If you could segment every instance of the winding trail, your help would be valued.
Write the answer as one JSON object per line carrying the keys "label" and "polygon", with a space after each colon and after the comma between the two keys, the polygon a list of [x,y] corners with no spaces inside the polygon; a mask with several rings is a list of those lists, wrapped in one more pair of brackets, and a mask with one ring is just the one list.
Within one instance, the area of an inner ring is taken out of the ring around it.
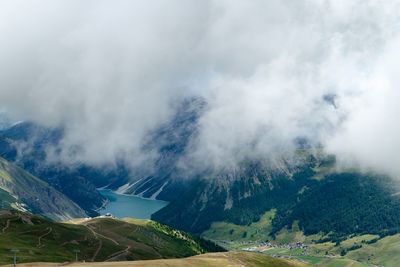
{"label": "winding trail", "polygon": [[102,247],[103,242],[102,241],[102,240],[97,238],[98,242],[99,240],[99,245],[93,256],[91,260],[93,262],[97,256],[100,251]]}
{"label": "winding trail", "polygon": [[39,236],[38,240],[38,244],[37,247],[39,247],[39,248],[43,246],[43,244],[41,242],[42,238],[48,235],[52,232],[52,227],[49,227],[45,229],[49,229],[47,230],[49,231],[44,234],[40,236]]}
{"label": "winding trail", "polygon": [[94,254],[92,258],[91,259],[92,263],[94,261],[100,251],[102,247],[102,241],[98,236],[98,235],[91,227],[86,224],[83,224],[93,235],[95,238],[96,239],[99,241],[99,245]]}
{"label": "winding trail", "polygon": [[9,228],[10,224],[10,219],[7,219],[6,224],[6,226],[2,229],[2,233],[6,233],[4,232]]}
{"label": "winding trail", "polygon": [[121,245],[117,241],[109,237],[103,235],[97,232],[91,227],[89,225],[85,225],[86,228],[88,228],[99,242],[99,245],[92,258],[91,261],[94,261],[101,249],[103,244],[102,240],[98,237],[101,237],[110,241],[117,245]]}
{"label": "winding trail", "polygon": [[93,232],[94,232],[99,236],[106,239],[111,241],[112,242],[117,245],[120,245],[119,242],[118,242],[115,240],[109,237],[103,235],[97,232],[95,232],[92,228]]}
{"label": "winding trail", "polygon": [[[117,245],[120,245],[120,243],[114,239],[110,237],[104,235],[97,232],[89,225],[85,224],[84,226],[90,230],[97,240],[99,240],[99,245],[92,258],[91,261],[94,261],[96,258],[102,247],[103,243],[101,239],[99,237],[106,239],[112,242]],[[108,259],[104,261],[112,261],[118,259],[118,257],[119,257],[125,253],[129,253],[130,248],[131,250],[131,245],[127,245],[127,246],[124,250],[118,251],[108,256]],[[137,230],[136,228],[135,231]]]}
{"label": "winding trail", "polygon": [[107,262],[117,260],[118,260],[118,257],[125,253],[128,253],[131,248],[131,247],[129,244],[124,250],[116,252],[108,256],[108,259],[104,261]]}
{"label": "winding trail", "polygon": [[18,217],[10,219],[7,219],[6,224],[6,226],[2,229],[2,233],[6,233],[4,232],[9,228],[11,220],[12,221],[13,221],[17,220],[21,218],[19,215]]}

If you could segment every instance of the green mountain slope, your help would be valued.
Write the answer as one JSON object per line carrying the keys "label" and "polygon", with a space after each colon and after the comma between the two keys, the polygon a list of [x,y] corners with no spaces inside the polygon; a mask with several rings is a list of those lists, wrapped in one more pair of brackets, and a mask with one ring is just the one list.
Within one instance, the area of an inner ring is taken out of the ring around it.
{"label": "green mountain slope", "polygon": [[280,210],[275,218],[273,222],[275,232],[280,230],[283,227],[289,227],[297,220],[301,229],[308,235],[321,232],[326,233],[331,233],[332,239],[352,234],[365,234],[367,233],[384,235],[388,233],[392,234],[400,231],[400,198],[397,193],[399,189],[399,184],[387,177],[381,175],[371,174],[364,174],[356,172],[345,172],[341,173],[334,173],[327,176],[314,187],[309,189],[299,196],[297,201],[286,211]]}
{"label": "green mountain slope", "polygon": [[359,242],[361,246],[359,249],[349,251],[345,256],[359,261],[366,262],[372,264],[385,266],[389,267],[394,266],[392,267],[399,266],[400,260],[400,236],[399,234],[390,236],[385,237],[370,244]]}
{"label": "green mountain slope", "polygon": [[40,214],[52,219],[59,220],[63,220],[76,217],[85,217],[86,213],[81,208],[68,198],[45,182],[41,180],[2,158],[0,158],[0,198],[1,206],[5,208],[11,207],[23,210],[28,210],[36,214]]}
{"label": "green mountain slope", "polygon": [[264,215],[260,221],[247,225],[237,225],[230,223],[223,222],[213,223],[210,229],[204,232],[201,236],[215,241],[230,250],[249,250],[277,257],[289,257],[303,261],[318,266],[376,266],[395,267],[399,266],[400,258],[400,234],[385,236],[390,232],[382,233],[381,235],[373,234],[365,234],[357,235],[353,234],[333,240],[330,234],[323,236],[321,233],[312,235],[306,235],[300,230],[298,221],[295,221],[290,229],[285,227],[276,234],[274,239],[271,235],[271,222],[274,215],[274,209]]}
{"label": "green mountain slope", "polygon": [[133,219],[119,220],[108,218],[82,219],[73,221],[69,223],[56,223],[40,217],[17,211],[0,211],[0,264],[11,263],[12,258],[9,250],[15,248],[19,249],[18,256],[18,262],[62,262],[74,260],[74,249],[80,249],[79,259],[89,261],[111,261],[187,257],[205,252],[212,247],[211,243],[204,241],[200,242],[186,233],[171,228],[149,220],[137,220]]}
{"label": "green mountain slope", "polygon": [[[271,222],[271,237],[284,228],[290,228],[296,220],[300,229],[307,235],[320,233],[329,234],[332,239],[339,239],[350,234],[362,234],[367,233],[378,234],[395,233],[400,231],[400,199],[399,195],[400,187],[398,183],[389,177],[374,173],[365,173],[355,170],[338,170],[335,166],[334,158],[323,156],[318,158],[306,151],[299,151],[298,161],[293,164],[283,160],[276,163],[274,169],[260,163],[246,162],[230,172],[217,174],[206,179],[201,179],[194,181],[189,189],[166,207],[153,214],[152,218],[161,222],[186,231],[201,233],[213,227],[214,234],[208,232],[213,236],[218,236],[218,226],[212,223],[223,222],[238,225],[247,226],[260,220],[267,211],[274,209],[276,214]],[[256,231],[251,230],[248,237]],[[219,227],[223,231],[227,230],[223,227]],[[238,230],[232,237],[238,234]]]}

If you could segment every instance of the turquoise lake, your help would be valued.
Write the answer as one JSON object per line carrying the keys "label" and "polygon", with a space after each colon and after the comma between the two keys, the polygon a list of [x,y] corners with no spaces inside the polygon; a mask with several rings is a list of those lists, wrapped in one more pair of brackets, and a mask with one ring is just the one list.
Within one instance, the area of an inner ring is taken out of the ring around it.
{"label": "turquoise lake", "polygon": [[103,215],[107,213],[111,213],[113,215],[118,218],[128,217],[132,217],[140,219],[150,219],[151,215],[162,208],[166,206],[169,202],[159,200],[145,199],[140,197],[129,195],[123,195],[114,193],[112,190],[104,189],[100,189],[99,192],[109,200],[108,205],[103,209],[98,212]]}

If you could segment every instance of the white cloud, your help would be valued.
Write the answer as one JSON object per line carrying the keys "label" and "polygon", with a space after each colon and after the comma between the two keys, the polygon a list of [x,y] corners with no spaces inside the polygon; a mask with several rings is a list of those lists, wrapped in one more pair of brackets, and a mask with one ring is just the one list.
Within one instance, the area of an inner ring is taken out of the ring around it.
{"label": "white cloud", "polygon": [[[395,101],[398,92],[396,44],[399,37],[399,10],[397,2],[367,1],[148,1],[53,1],[38,0],[29,2],[15,1],[0,1],[0,105],[15,117],[34,120],[51,126],[64,125],[68,131],[63,143],[66,148],[79,144],[83,149],[75,160],[83,160],[93,163],[109,162],[120,156],[139,163],[145,158],[141,146],[149,131],[170,119],[174,111],[174,103],[192,95],[204,97],[208,103],[208,109],[200,121],[199,137],[192,142],[190,158],[218,165],[234,163],[244,158],[277,155],[291,151],[294,137],[304,136],[324,145],[344,159],[351,158],[366,165],[390,171],[400,171],[392,168],[398,161],[396,154],[400,138],[396,115],[400,113]],[[334,97],[335,107],[324,99],[327,95]]]}

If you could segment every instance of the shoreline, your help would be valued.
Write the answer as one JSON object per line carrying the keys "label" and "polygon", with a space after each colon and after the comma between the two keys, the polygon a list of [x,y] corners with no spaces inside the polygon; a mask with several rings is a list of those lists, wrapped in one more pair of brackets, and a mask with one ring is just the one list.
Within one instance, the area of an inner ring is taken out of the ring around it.
{"label": "shoreline", "polygon": [[[131,197],[136,197],[144,200],[155,201],[163,202],[169,204],[170,202],[163,200],[148,198],[142,196],[131,194],[119,193],[116,191],[111,190],[113,189],[108,189],[103,187],[101,188],[96,188],[96,190],[101,191],[110,191],[117,195],[119,195]],[[110,202],[109,199],[108,202]]]}

